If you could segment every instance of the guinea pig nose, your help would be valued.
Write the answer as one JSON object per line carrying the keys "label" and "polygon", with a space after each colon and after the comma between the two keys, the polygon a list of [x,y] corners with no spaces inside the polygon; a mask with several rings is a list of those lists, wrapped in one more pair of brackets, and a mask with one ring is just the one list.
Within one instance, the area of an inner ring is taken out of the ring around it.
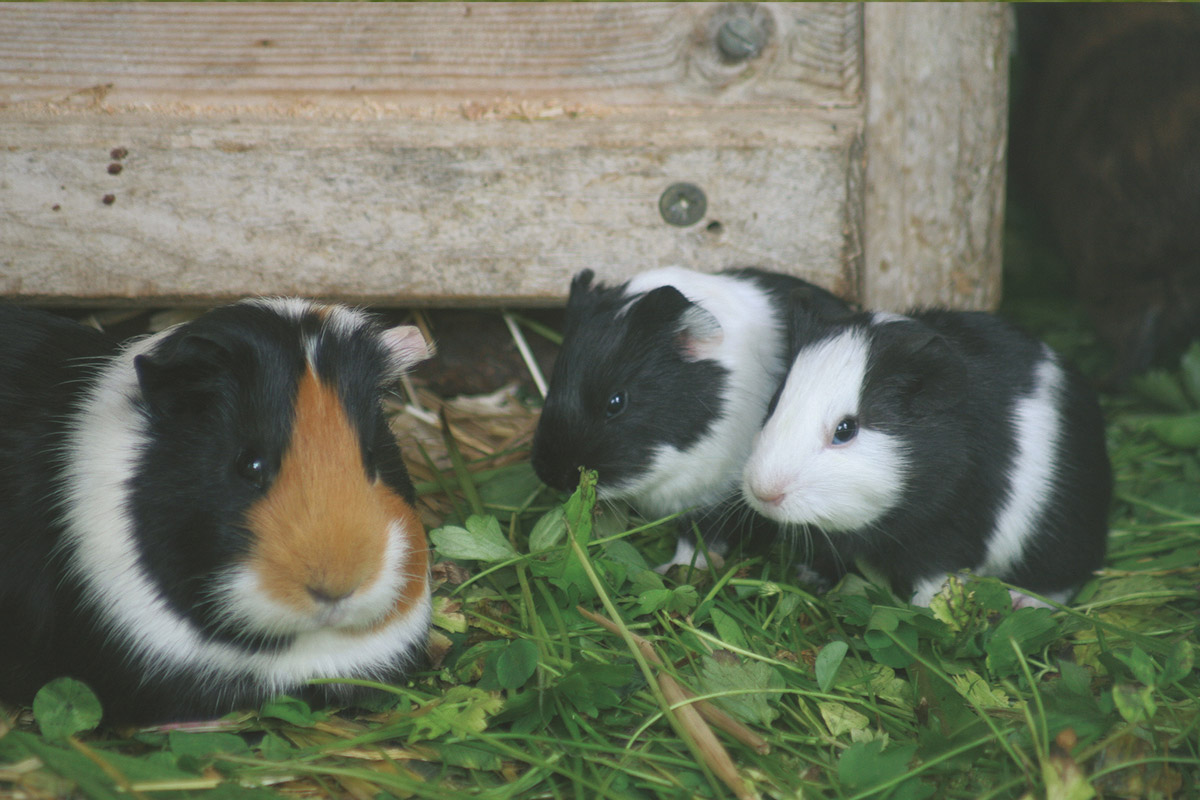
{"label": "guinea pig nose", "polygon": [[769,489],[756,489],[752,491],[754,495],[763,505],[772,507],[780,505],[785,497],[785,492],[771,488]]}
{"label": "guinea pig nose", "polygon": [[354,591],[353,587],[349,590],[335,589],[324,586],[317,586],[311,585],[306,587],[309,595],[320,605],[334,605],[350,596]]}

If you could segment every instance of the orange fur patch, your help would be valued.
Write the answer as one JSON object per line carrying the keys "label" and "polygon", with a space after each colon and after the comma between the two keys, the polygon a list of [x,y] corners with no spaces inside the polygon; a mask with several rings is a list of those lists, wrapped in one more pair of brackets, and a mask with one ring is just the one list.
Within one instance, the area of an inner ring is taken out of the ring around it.
{"label": "orange fur patch", "polygon": [[389,527],[395,521],[405,533],[407,552],[400,568],[407,581],[392,618],[426,592],[427,550],[423,528],[412,508],[381,481],[368,479],[363,464],[358,436],[349,421],[334,388],[323,385],[310,369],[299,381],[291,443],[281,463],[280,472],[265,497],[250,509],[247,522],[256,537],[251,563],[264,591],[273,599],[302,613],[317,613],[320,609],[314,593],[330,598],[348,597],[371,586],[377,580],[394,580],[392,575],[383,575]]}

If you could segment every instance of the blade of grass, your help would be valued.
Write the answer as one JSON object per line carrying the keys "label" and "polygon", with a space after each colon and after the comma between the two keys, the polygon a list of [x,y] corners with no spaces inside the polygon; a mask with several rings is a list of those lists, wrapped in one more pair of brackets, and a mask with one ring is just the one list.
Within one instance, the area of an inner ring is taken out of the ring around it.
{"label": "blade of grass", "polygon": [[574,535],[568,535],[566,538],[598,596],[640,669],[655,700],[672,728],[696,758],[696,762],[716,793],[720,792],[716,779],[696,742],[674,712],[645,656],[643,648],[639,646],[633,635],[621,621],[616,608],[595,571],[585,550],[579,543]]}
{"label": "blade of grass", "polygon": [[473,513],[479,515],[484,513],[483,505],[472,477],[467,467],[450,427],[445,407],[440,410],[439,416],[443,440],[455,474],[458,479],[460,486]]}

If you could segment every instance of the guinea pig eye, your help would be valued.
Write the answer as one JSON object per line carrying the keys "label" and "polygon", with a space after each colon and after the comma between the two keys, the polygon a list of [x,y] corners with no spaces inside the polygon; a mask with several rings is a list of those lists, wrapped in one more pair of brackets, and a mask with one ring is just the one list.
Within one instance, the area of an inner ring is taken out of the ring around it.
{"label": "guinea pig eye", "polygon": [[262,490],[266,484],[266,462],[255,453],[247,451],[238,457],[236,468],[238,476],[257,489]]}
{"label": "guinea pig eye", "polygon": [[858,421],[850,416],[840,421],[836,427],[832,440],[833,444],[838,445],[845,444],[854,439],[857,434],[859,427]]}
{"label": "guinea pig eye", "polygon": [[623,411],[627,403],[627,397],[625,392],[621,391],[612,395],[607,402],[605,412],[607,418],[613,418]]}

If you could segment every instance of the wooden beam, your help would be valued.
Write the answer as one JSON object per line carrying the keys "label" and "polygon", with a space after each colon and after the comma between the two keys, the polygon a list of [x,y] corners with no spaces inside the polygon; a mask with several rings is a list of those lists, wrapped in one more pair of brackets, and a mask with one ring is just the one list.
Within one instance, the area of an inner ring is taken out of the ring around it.
{"label": "wooden beam", "polygon": [[991,309],[999,304],[1007,133],[1008,49],[1012,10],[1003,4],[944,4],[866,3],[865,10],[866,95],[863,299],[870,307],[902,310],[918,304]]}

